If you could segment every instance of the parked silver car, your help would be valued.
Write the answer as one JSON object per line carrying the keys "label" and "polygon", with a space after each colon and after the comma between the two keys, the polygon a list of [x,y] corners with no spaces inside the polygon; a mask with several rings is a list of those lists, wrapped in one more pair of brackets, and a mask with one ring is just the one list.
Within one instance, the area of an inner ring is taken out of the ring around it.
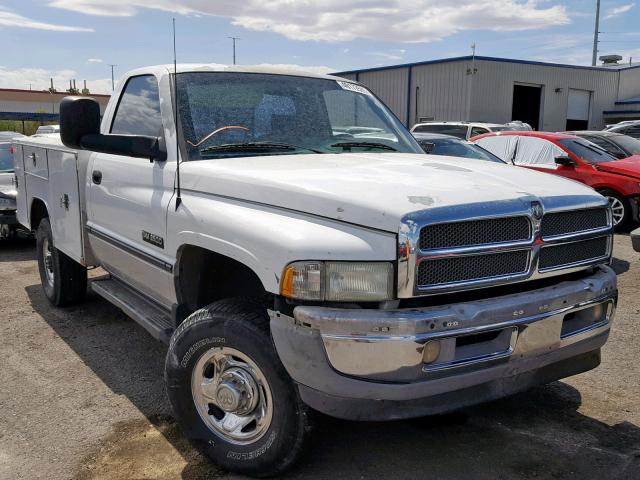
{"label": "parked silver car", "polygon": [[12,139],[24,136],[14,132],[0,132],[0,240],[12,236],[19,227],[16,217],[16,211],[17,205],[16,201],[17,191],[14,179],[14,168],[12,146]]}

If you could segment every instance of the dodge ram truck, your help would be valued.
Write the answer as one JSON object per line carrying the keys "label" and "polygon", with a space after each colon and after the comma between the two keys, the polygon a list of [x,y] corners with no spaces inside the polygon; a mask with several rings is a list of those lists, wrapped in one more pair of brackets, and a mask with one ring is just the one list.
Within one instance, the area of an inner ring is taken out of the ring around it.
{"label": "dodge ram truck", "polygon": [[[216,464],[233,471],[258,476],[278,475],[295,462],[308,435],[312,410],[343,419],[380,421],[440,414],[596,368],[612,322],[617,300],[616,276],[611,268],[612,215],[606,199],[588,187],[556,176],[503,164],[427,155],[388,108],[364,85],[337,77],[255,67],[207,65],[172,65],[136,69],[123,77],[101,119],[98,103],[87,97],[66,97],[61,103],[61,137],[28,138],[15,143],[19,222],[36,232],[38,265],[45,296],[58,308],[81,301],[88,287],[126,313],[167,346],[165,383],[175,416],[187,437]],[[87,268],[101,267],[105,273],[87,281]]]}

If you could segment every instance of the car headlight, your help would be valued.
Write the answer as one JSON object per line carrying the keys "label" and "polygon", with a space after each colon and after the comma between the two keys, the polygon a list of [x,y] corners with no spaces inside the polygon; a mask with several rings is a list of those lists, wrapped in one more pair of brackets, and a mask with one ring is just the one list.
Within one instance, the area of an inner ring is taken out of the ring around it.
{"label": "car headlight", "polygon": [[289,264],[284,271],[281,283],[281,294],[289,298],[303,300],[330,301],[373,302],[389,300],[393,298],[394,277],[394,268],[391,262],[333,262],[303,261]]}
{"label": "car headlight", "polygon": [[0,208],[7,209],[15,209],[16,207],[16,202],[15,198],[9,198],[0,196]]}

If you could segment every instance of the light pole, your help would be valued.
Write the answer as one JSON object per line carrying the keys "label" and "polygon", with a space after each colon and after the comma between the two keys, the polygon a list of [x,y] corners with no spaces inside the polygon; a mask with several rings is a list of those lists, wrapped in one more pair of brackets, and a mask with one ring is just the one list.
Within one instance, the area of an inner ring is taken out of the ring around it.
{"label": "light pole", "polygon": [[600,7],[601,1],[597,0],[596,5],[595,27],[593,47],[592,62],[592,66],[596,66],[599,38],[599,27],[600,11]]}
{"label": "light pole", "polygon": [[237,37],[230,36],[226,38],[232,39],[233,51],[233,63],[235,66],[236,62],[236,40],[241,40],[241,38]]}
{"label": "light pole", "polygon": [[116,65],[118,64],[108,64],[111,68],[111,73],[112,91],[116,90],[115,89],[114,74],[114,67],[118,66]]}

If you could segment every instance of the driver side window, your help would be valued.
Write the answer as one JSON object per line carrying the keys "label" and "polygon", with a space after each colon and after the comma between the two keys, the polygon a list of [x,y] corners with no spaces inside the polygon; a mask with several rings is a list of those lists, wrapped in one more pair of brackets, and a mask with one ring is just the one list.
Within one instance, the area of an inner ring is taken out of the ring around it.
{"label": "driver side window", "polygon": [[111,134],[162,136],[162,122],[160,110],[160,101],[157,81],[154,75],[144,75],[129,78],[120,98],[112,124]]}

